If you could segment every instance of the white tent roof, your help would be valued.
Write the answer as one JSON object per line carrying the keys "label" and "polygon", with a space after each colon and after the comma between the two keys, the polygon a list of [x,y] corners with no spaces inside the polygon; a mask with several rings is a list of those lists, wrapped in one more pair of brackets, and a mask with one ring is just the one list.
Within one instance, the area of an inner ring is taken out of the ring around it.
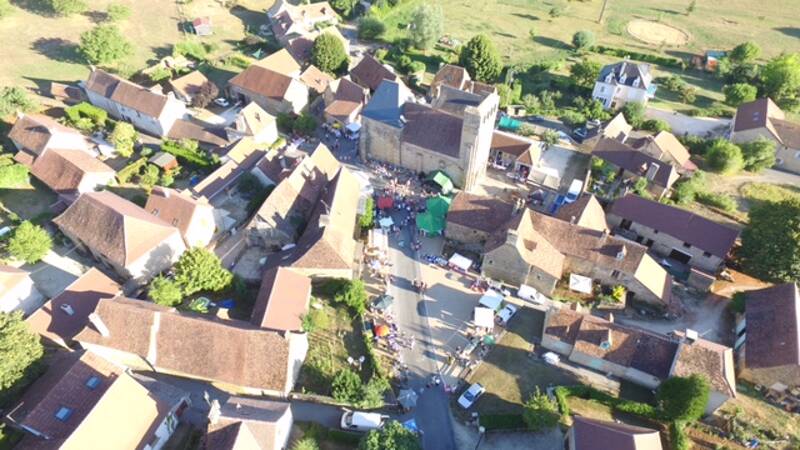
{"label": "white tent roof", "polygon": [[502,294],[490,289],[489,288],[479,301],[480,305],[490,309],[493,311],[497,311],[500,307],[504,298],[503,298]]}
{"label": "white tent roof", "polygon": [[492,329],[494,325],[494,310],[488,308],[482,307],[474,307],[474,322],[476,326],[484,328]]}
{"label": "white tent roof", "polygon": [[569,286],[570,290],[588,294],[592,294],[592,279],[588,277],[582,276],[575,274],[570,274],[570,279]]}
{"label": "white tent roof", "polygon": [[361,124],[354,122],[353,123],[349,123],[346,127],[347,130],[353,133],[358,132],[361,128]]}
{"label": "white tent roof", "polygon": [[382,228],[387,228],[391,227],[394,223],[391,217],[387,217],[379,220],[379,223]]}
{"label": "white tent roof", "polygon": [[449,264],[453,265],[465,271],[466,271],[470,268],[472,264],[472,260],[461,255],[457,253],[454,253],[449,260]]}

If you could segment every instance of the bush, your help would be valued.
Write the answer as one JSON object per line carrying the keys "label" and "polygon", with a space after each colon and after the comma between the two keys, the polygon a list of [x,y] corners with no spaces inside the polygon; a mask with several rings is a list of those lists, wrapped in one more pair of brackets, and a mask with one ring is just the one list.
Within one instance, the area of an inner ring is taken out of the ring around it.
{"label": "bush", "polygon": [[373,430],[363,436],[357,450],[422,450],[422,447],[416,434],[406,428],[399,422],[395,420],[391,420],[380,429]]}
{"label": "bush", "polygon": [[384,378],[377,376],[373,376],[367,384],[362,386],[359,400],[357,401],[355,406],[359,408],[369,409],[382,407],[384,404],[384,394],[390,387],[389,382]]}
{"label": "bush", "polygon": [[14,10],[13,6],[11,5],[9,0],[0,0],[0,18],[2,18],[10,15]]}
{"label": "bush", "polygon": [[776,145],[774,141],[759,136],[757,139],[740,145],[744,161],[744,166],[745,170],[753,172],[759,172],[774,165],[776,161]]}
{"label": "bush", "polygon": [[722,139],[717,139],[709,147],[706,157],[706,162],[710,169],[718,173],[725,175],[734,174],[740,171],[744,166],[744,160],[741,149],[735,144],[729,141]]}
{"label": "bush", "polygon": [[737,204],[734,198],[729,195],[720,193],[702,192],[698,192],[696,195],[696,201],[703,204],[720,209],[729,213],[735,211],[737,208]]}
{"label": "bush", "polygon": [[201,291],[207,291],[218,292],[230,286],[233,279],[232,273],[224,268],[219,258],[212,252],[203,248],[193,248],[183,253],[174,267],[176,283],[180,286],[183,293],[188,296]]}
{"label": "bush", "polygon": [[735,313],[743,314],[745,311],[746,300],[746,296],[747,296],[745,292],[737,292],[734,293],[730,302],[728,306],[731,311]]}
{"label": "bush", "polygon": [[332,396],[337,401],[349,404],[355,404],[361,399],[361,389],[362,383],[360,377],[349,367],[338,372],[334,378],[331,385]]}
{"label": "bush", "polygon": [[520,430],[527,427],[526,423],[522,415],[518,414],[482,414],[480,417],[480,423],[487,431]]}
{"label": "bush", "polygon": [[163,306],[172,307],[181,304],[183,297],[180,286],[175,282],[159,275],[150,282],[148,289],[148,298],[155,303]]}
{"label": "bush", "polygon": [[686,422],[674,421],[670,425],[670,436],[673,450],[692,450],[692,443],[685,431]]}
{"label": "bush", "polygon": [[348,60],[348,55],[341,40],[332,34],[325,32],[318,36],[314,41],[311,52],[311,63],[324,72],[334,74],[340,71],[347,66]]}
{"label": "bush", "polygon": [[697,195],[705,190],[707,180],[704,172],[698,170],[693,174],[691,178],[680,181],[677,183],[673,191],[673,198],[675,202],[681,205],[685,205],[694,202],[696,199]]}
{"label": "bush", "polygon": [[292,450],[319,450],[319,446],[314,438],[309,437],[305,437],[300,440],[295,442],[291,449]]}
{"label": "bush", "polygon": [[80,122],[81,119],[88,119],[96,130],[104,128],[109,115],[106,111],[99,108],[86,102],[81,102],[81,103],[68,107],[64,109],[66,119],[68,123],[74,125]]}
{"label": "bush", "polygon": [[594,34],[590,31],[578,31],[573,35],[572,39],[572,43],[576,49],[581,50],[585,49],[594,45],[596,39]]}
{"label": "bush", "polygon": [[161,150],[173,155],[182,162],[190,164],[202,168],[210,168],[215,164],[211,157],[204,151],[200,149],[197,141],[188,139],[174,140],[165,139],[161,146]]}
{"label": "bush", "polygon": [[52,247],[52,239],[45,229],[26,220],[15,229],[13,235],[9,240],[7,249],[14,258],[29,264],[33,264],[39,261],[49,252]]}
{"label": "bush", "polygon": [[163,80],[170,79],[173,74],[171,70],[165,67],[159,66],[150,71],[147,75],[151,82],[157,83]]}
{"label": "bush", "polygon": [[535,390],[524,406],[523,419],[529,430],[533,432],[541,432],[556,426],[559,420],[558,407],[557,403],[539,390],[538,385]]}
{"label": "bush", "polygon": [[642,130],[652,131],[657,133],[663,131],[671,131],[671,127],[666,121],[659,119],[650,119],[644,121],[641,126]]}
{"label": "bush", "polygon": [[160,174],[158,166],[151,164],[147,164],[143,173],[140,173],[139,177],[138,182],[145,190],[149,194],[154,186],[158,183]]}
{"label": "bush", "polygon": [[29,170],[26,166],[12,162],[9,164],[0,165],[0,189],[11,189],[26,185],[29,181]]}
{"label": "bush", "polygon": [[182,56],[199,61],[205,61],[209,58],[209,53],[212,49],[212,47],[197,40],[185,40],[173,45],[173,56]]}
{"label": "bush", "polygon": [[31,376],[31,370],[42,357],[44,352],[38,335],[32,331],[24,320],[22,311],[17,311],[9,313],[0,312],[0,393],[4,394],[9,391],[11,387]]}
{"label": "bush", "polygon": [[570,127],[575,127],[584,125],[586,122],[586,116],[578,112],[570,110],[564,110],[559,117],[559,121],[560,120]]}
{"label": "bush", "polygon": [[626,120],[632,127],[639,129],[645,121],[645,108],[643,104],[635,102],[630,102],[625,104],[621,110]]}
{"label": "bush", "polygon": [[699,375],[692,375],[688,377],[672,377],[665,381],[658,387],[657,400],[660,415],[667,420],[692,422],[702,417],[709,399],[709,384],[707,379]]}
{"label": "bush", "polygon": [[386,29],[386,27],[382,21],[376,17],[372,16],[367,16],[360,19],[358,23],[358,38],[366,40],[377,40],[382,36]]}
{"label": "bush", "polygon": [[142,168],[146,165],[148,161],[146,157],[141,157],[141,158],[132,163],[129,164],[119,171],[118,171],[116,176],[119,183],[122,184],[128,183],[133,176],[139,174]]}
{"label": "bush", "polygon": [[374,224],[374,201],[372,197],[368,197],[365,203],[365,209],[364,213],[358,216],[358,222],[359,226],[362,230],[366,230],[372,228]]}
{"label": "bush", "polygon": [[100,25],[81,34],[79,48],[81,52],[91,64],[108,64],[132,55],[133,51],[132,45],[115,25]]}
{"label": "bush", "polygon": [[713,140],[706,139],[702,137],[694,135],[686,135],[678,138],[681,143],[686,147],[690,154],[695,155],[705,155]]}
{"label": "bush", "polygon": [[292,126],[292,130],[297,134],[301,136],[309,136],[314,133],[318,125],[316,119],[312,116],[306,113],[304,113],[294,120]]}
{"label": "bush", "polygon": [[619,285],[614,285],[611,291],[611,297],[617,302],[621,302],[626,299],[625,298],[627,293],[625,286]]}
{"label": "bush", "polygon": [[109,20],[113,22],[117,22],[125,20],[129,18],[131,14],[130,8],[126,5],[119,3],[110,3],[107,8],[107,16]]}
{"label": "bush", "polygon": [[79,14],[88,10],[88,5],[82,0],[47,0],[52,11],[57,15],[65,17],[75,14]]}
{"label": "bush", "polygon": [[621,399],[617,398],[593,388],[589,386],[581,385],[574,386],[560,386],[555,389],[555,395],[561,409],[562,415],[569,414],[569,407],[566,399],[571,396],[596,401],[618,411],[632,414],[647,418],[654,419],[658,419],[658,411],[651,405],[644,403]]}
{"label": "bush", "polygon": [[128,158],[133,155],[135,144],[138,138],[138,134],[132,124],[125,122],[119,121],[115,123],[113,131],[109,137],[109,141],[114,145],[119,155],[123,157]]}
{"label": "bush", "polygon": [[17,86],[7,86],[0,89],[0,117],[5,117],[17,112],[26,113],[33,112],[39,109],[39,103],[29,96],[26,90]]}
{"label": "bush", "polygon": [[347,305],[360,316],[366,311],[367,299],[367,295],[364,284],[362,280],[354,280],[350,281],[346,281],[336,294],[335,293],[334,300],[338,303],[342,303]]}

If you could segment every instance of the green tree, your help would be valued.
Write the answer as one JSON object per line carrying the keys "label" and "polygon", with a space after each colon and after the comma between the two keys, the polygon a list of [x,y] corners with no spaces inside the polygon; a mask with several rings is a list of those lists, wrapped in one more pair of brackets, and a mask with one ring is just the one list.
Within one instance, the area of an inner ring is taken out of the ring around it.
{"label": "green tree", "polygon": [[790,54],[783,54],[772,59],[762,69],[760,78],[763,86],[764,94],[769,97],[781,107],[793,111],[800,109],[800,101],[798,101],[798,95],[800,95],[800,53],[794,53]]}
{"label": "green tree", "polygon": [[130,8],[126,5],[119,3],[110,3],[107,8],[107,16],[110,21],[115,22],[119,22],[125,20],[129,18],[131,14]]}
{"label": "green tree", "polygon": [[670,131],[671,129],[670,125],[666,121],[659,119],[648,119],[643,122],[642,127],[643,130],[652,131],[657,133],[663,131]]}
{"label": "green tree", "polygon": [[500,107],[504,108],[510,105],[519,103],[521,99],[522,84],[516,81],[509,86],[509,85],[505,83],[497,84],[496,86],[500,100]]}
{"label": "green tree", "polygon": [[601,69],[601,65],[597,62],[589,60],[582,60],[570,66],[570,76],[573,82],[578,86],[587,89],[592,89]]}
{"label": "green tree", "polygon": [[7,86],[0,89],[0,117],[8,116],[17,112],[26,113],[36,111],[39,107],[39,103],[29,96],[26,90],[17,86]]}
{"label": "green tree", "polygon": [[755,205],[749,212],[749,221],[742,233],[742,246],[739,252],[746,272],[759,278],[775,282],[794,282],[800,279],[800,200],[792,198],[779,202],[764,202]]}
{"label": "green tree", "polygon": [[7,189],[16,188],[25,185],[29,182],[29,169],[24,165],[16,163],[10,158],[0,160],[0,189]]}
{"label": "green tree", "polygon": [[692,375],[688,377],[672,377],[665,381],[659,386],[657,394],[657,402],[661,415],[671,421],[677,420],[681,421],[692,422],[700,418],[704,413],[710,394],[708,380],[701,375]]}
{"label": "green tree", "polygon": [[365,203],[365,208],[364,213],[358,216],[358,222],[359,226],[362,230],[366,230],[372,228],[374,221],[374,201],[372,197],[368,197]]}
{"label": "green tree", "polygon": [[88,10],[88,4],[82,0],[48,0],[50,7],[55,14],[64,17],[70,16],[70,15],[82,13]]}
{"label": "green tree", "polygon": [[303,136],[308,136],[312,134],[317,128],[318,124],[315,118],[309,114],[303,112],[294,122],[292,126],[292,130],[297,134]]}
{"label": "green tree", "polygon": [[635,128],[640,128],[645,120],[645,108],[643,104],[636,102],[627,102],[623,107],[621,111],[625,118],[628,123]]}
{"label": "green tree", "polygon": [[548,146],[552,146],[558,143],[560,139],[559,133],[551,129],[546,129],[541,136],[543,142]]}
{"label": "green tree", "polygon": [[129,158],[133,155],[135,143],[138,138],[138,134],[132,124],[121,121],[115,123],[114,128],[109,138],[110,142],[114,145],[119,155],[125,158]]}
{"label": "green tree", "polygon": [[45,229],[26,220],[16,228],[13,235],[9,240],[8,245],[8,251],[15,259],[23,261],[29,264],[35,263],[42,259],[52,248],[52,239]]}
{"label": "green tree", "polygon": [[690,178],[681,180],[675,185],[673,198],[675,202],[681,205],[686,205],[695,201],[698,194],[704,192],[707,182],[705,172],[699,170],[694,172]]}
{"label": "green tree", "polygon": [[79,48],[88,61],[94,64],[108,64],[129,56],[133,54],[133,45],[123,36],[118,27],[114,25],[99,25],[81,34]]}
{"label": "green tree", "polygon": [[572,38],[572,42],[575,48],[579,50],[583,50],[593,46],[596,40],[595,35],[590,31],[579,31],[574,34]]}
{"label": "green tree", "polygon": [[746,64],[754,62],[761,54],[761,48],[755,43],[751,41],[747,41],[734,47],[727,56],[733,64]]}
{"label": "green tree", "polygon": [[13,13],[14,9],[15,8],[11,5],[9,0],[0,0],[0,18],[2,18],[8,16]]}
{"label": "green tree", "polygon": [[362,280],[352,280],[346,282],[340,290],[335,294],[334,300],[339,303],[344,303],[353,309],[358,315],[362,315],[366,311],[367,297],[365,286]]}
{"label": "green tree", "polygon": [[359,400],[357,403],[357,407],[368,409],[381,407],[384,403],[384,394],[390,387],[389,382],[384,378],[377,376],[373,376],[367,384],[362,386]]}
{"label": "green tree", "polygon": [[312,47],[311,56],[312,64],[324,72],[334,74],[347,65],[348,57],[343,44],[341,40],[332,34],[325,32],[315,39]]}
{"label": "green tree", "polygon": [[586,122],[586,116],[579,112],[565,109],[559,117],[558,119],[568,126],[573,128],[575,127],[584,125]]}
{"label": "green tree", "polygon": [[678,92],[679,97],[682,102],[688,104],[693,104],[696,100],[696,93],[697,91],[695,87],[686,86]]}
{"label": "green tree", "polygon": [[304,438],[294,443],[291,450],[320,450],[319,446],[316,440],[312,437],[304,437]]}
{"label": "green tree", "polygon": [[357,4],[358,4],[358,0],[330,0],[330,4],[333,9],[341,15],[345,17],[351,17]]}
{"label": "green tree", "polygon": [[462,47],[459,58],[459,64],[464,67],[473,79],[481,82],[490,83],[495,81],[499,76],[502,69],[502,64],[498,53],[492,42],[486,34],[480,34],[473,37]]}
{"label": "green tree", "polygon": [[546,393],[542,393],[537,386],[534,392],[524,405],[523,415],[523,419],[529,430],[536,433],[548,430],[556,426],[559,420],[558,406],[556,401],[548,397]]}
{"label": "green tree", "polygon": [[171,307],[181,304],[183,297],[180,286],[174,281],[170,280],[160,274],[152,280],[148,287],[148,298],[154,302],[160,305]]}
{"label": "green tree", "polygon": [[369,15],[371,16],[366,16],[360,19],[358,23],[358,38],[366,40],[375,40],[380,38],[386,31],[386,26],[379,18]]}
{"label": "green tree", "polygon": [[741,149],[743,156],[745,170],[753,172],[759,172],[774,165],[776,161],[776,145],[774,141],[761,137],[755,140],[747,143],[741,144]]}
{"label": "green tree", "polygon": [[220,259],[213,253],[203,248],[193,248],[183,253],[174,268],[175,280],[187,296],[200,291],[210,291],[215,292],[225,289],[232,283],[233,275],[222,266]]}
{"label": "green tree", "polygon": [[362,383],[358,374],[354,372],[351,368],[348,367],[338,372],[332,381],[331,386],[331,390],[333,398],[338,401],[350,404],[356,404],[362,398]]}
{"label": "green tree", "polygon": [[153,187],[158,183],[160,176],[159,167],[152,164],[147,164],[143,173],[139,175],[139,184],[149,193]]}
{"label": "green tree", "polygon": [[441,6],[428,3],[424,3],[414,9],[411,14],[410,21],[412,30],[409,37],[412,44],[417,48],[423,50],[430,49],[438,40],[442,36],[444,27],[444,16]]}
{"label": "green tree", "polygon": [[386,423],[381,429],[372,430],[363,437],[358,446],[358,450],[422,450],[422,447],[417,436],[397,421],[393,420]]}
{"label": "green tree", "polygon": [[722,139],[716,139],[710,146],[706,155],[706,162],[710,169],[721,174],[726,175],[737,173],[744,167],[744,160],[741,149],[735,144],[729,141]]}
{"label": "green tree", "polygon": [[725,103],[733,107],[737,107],[742,104],[754,101],[757,97],[757,89],[755,86],[745,83],[736,83],[724,86],[723,91],[725,98]]}
{"label": "green tree", "polygon": [[43,356],[43,349],[38,335],[29,330],[28,324],[23,319],[23,314],[20,310],[10,313],[0,312],[0,390],[8,389],[25,377],[27,369]]}

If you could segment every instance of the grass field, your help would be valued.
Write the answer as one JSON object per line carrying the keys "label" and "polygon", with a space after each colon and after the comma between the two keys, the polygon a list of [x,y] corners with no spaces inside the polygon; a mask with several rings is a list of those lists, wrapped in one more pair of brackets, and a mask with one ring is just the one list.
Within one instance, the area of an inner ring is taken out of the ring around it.
{"label": "grass field", "polygon": [[12,3],[16,6],[10,16],[0,19],[0,57],[5,63],[0,71],[0,86],[16,84],[36,88],[46,87],[50,81],[72,82],[86,78],[89,68],[77,50],[80,34],[101,21],[108,4],[113,2],[127,4],[133,13],[118,26],[134,45],[135,51],[133,56],[118,64],[118,68],[124,73],[131,73],[144,68],[150,63],[171,53],[172,45],[184,38],[179,25],[184,19],[210,15],[214,27],[214,35],[202,39],[217,46],[216,54],[224,54],[232,50],[238,40],[244,37],[245,26],[256,27],[267,20],[264,11],[272,1],[240,0],[239,6],[230,10],[221,7],[218,2],[211,0],[195,0],[187,5],[178,6],[173,0],[98,0],[91,2],[92,13],[67,17],[52,17],[41,11],[38,0],[22,0]]}

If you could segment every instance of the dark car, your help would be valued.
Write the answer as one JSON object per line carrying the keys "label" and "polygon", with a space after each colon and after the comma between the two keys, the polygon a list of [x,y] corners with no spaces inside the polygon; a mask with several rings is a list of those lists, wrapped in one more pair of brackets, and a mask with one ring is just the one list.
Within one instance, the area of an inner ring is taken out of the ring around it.
{"label": "dark car", "polygon": [[540,115],[535,115],[531,116],[525,116],[524,120],[531,123],[539,123],[545,121],[544,117]]}

